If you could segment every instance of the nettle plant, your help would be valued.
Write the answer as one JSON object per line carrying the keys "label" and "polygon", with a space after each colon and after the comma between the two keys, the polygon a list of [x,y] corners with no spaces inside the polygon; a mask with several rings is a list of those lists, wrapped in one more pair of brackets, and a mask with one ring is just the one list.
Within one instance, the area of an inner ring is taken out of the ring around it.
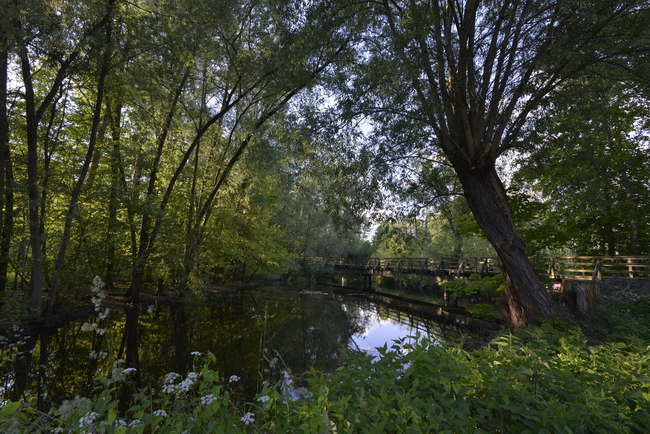
{"label": "nettle plant", "polygon": [[505,287],[504,279],[503,275],[483,277],[477,274],[472,274],[466,279],[458,279],[442,282],[440,285],[444,290],[449,292],[452,296],[457,298],[462,297],[467,297],[476,295],[484,299],[495,300]]}

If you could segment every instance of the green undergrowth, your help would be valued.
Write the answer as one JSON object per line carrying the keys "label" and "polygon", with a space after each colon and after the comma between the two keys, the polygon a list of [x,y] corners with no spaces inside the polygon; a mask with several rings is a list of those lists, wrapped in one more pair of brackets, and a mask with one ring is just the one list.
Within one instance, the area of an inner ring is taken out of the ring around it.
{"label": "green undergrowth", "polygon": [[[271,433],[565,433],[645,433],[650,425],[650,350],[648,333],[650,304],[647,299],[635,299],[633,303],[600,303],[599,310],[581,318],[581,326],[570,325],[556,318],[516,335],[504,334],[478,350],[466,350],[460,345],[443,345],[425,338],[414,344],[412,338],[378,350],[382,356],[374,359],[361,353],[348,352],[343,364],[335,373],[309,372],[299,381],[286,373],[284,380],[273,385],[260,381],[260,393],[248,403],[236,393],[236,378],[224,379],[211,368],[216,356],[195,354],[195,369],[184,378],[170,372],[157,388],[134,389],[130,380],[133,369],[121,369],[118,361],[110,372],[100,374],[97,387],[91,396],[74,398],[45,411],[37,411],[38,403],[27,398],[14,402],[0,402],[0,433],[227,433],[248,432]],[[598,335],[598,345],[588,345],[588,334]],[[120,401],[126,389],[130,398],[129,406]]]}
{"label": "green undergrowth", "polygon": [[0,412],[0,432],[146,433],[265,432],[351,432],[366,433],[405,432],[474,433],[502,432],[513,433],[643,433],[650,424],[650,350],[640,342],[614,342],[589,347],[580,331],[568,329],[560,331],[549,324],[515,335],[497,337],[486,348],[468,352],[457,346],[441,346],[424,339],[418,344],[397,341],[392,348],[384,347],[378,360],[350,353],[344,365],[333,374],[312,372],[307,375],[308,387],[296,390],[289,379],[278,385],[265,387],[251,404],[231,399],[230,387],[209,366],[214,355],[202,356],[203,365],[185,379],[169,376],[158,391],[143,389],[133,393],[134,404],[123,414],[119,413],[118,393],[130,372],[118,371],[103,380],[91,399],[78,397],[44,413],[35,410],[35,403],[25,402],[5,403]]}

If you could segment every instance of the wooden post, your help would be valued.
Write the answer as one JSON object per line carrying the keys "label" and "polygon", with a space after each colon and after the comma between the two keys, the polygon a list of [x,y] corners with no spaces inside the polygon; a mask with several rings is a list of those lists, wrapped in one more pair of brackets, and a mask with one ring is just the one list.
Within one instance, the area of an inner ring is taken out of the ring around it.
{"label": "wooden post", "polygon": [[635,264],[635,260],[633,258],[629,258],[627,259],[628,267],[628,277],[630,278],[634,278],[634,274],[635,268],[633,264]]}
{"label": "wooden post", "polygon": [[598,257],[592,277],[592,280],[602,280],[602,259]]}
{"label": "wooden post", "polygon": [[555,278],[555,263],[554,258],[550,258],[550,264],[548,270],[548,276],[551,278]]}
{"label": "wooden post", "polygon": [[481,277],[485,277],[488,274],[489,270],[489,258],[485,258],[484,262],[481,268]]}

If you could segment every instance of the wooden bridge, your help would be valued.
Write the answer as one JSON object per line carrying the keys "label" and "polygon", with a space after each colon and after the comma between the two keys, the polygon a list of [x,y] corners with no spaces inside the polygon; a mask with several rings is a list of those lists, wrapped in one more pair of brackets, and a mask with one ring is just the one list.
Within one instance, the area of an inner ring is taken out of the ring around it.
{"label": "wooden bridge", "polygon": [[[463,258],[445,257],[438,258],[308,258],[307,262],[311,265],[322,265],[337,268],[363,270],[369,273],[422,273],[443,276],[467,277],[472,274],[484,276],[493,276],[501,273],[498,258],[494,257],[467,257]],[[635,278],[650,278],[650,256],[553,256],[534,261],[544,263],[544,270],[539,271],[555,279],[579,279],[600,280],[614,277]]]}

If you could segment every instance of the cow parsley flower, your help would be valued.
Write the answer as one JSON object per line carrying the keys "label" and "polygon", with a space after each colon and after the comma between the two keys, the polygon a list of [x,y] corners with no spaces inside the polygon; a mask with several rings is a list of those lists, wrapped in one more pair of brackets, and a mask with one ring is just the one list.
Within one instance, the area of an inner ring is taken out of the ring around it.
{"label": "cow parsley flower", "polygon": [[81,325],[81,331],[95,331],[97,328],[97,324],[93,323],[87,323],[87,322]]}

